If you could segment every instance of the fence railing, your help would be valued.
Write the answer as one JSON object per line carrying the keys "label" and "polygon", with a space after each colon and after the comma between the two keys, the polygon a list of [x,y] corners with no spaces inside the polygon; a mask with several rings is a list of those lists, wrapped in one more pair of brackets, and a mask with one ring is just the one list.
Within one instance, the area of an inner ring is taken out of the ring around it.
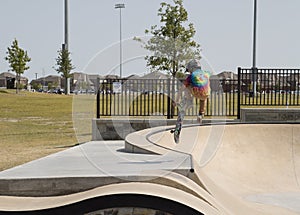
{"label": "fence railing", "polygon": [[[175,79],[176,80],[168,79],[100,79],[99,89],[97,95],[97,119],[101,116],[155,116],[162,115],[171,118],[177,115],[177,109],[172,108],[172,103],[183,80]],[[216,77],[211,79],[211,94],[208,100],[205,114],[208,116],[236,116],[238,111],[237,94],[237,85],[233,85],[234,81],[232,80],[220,80]],[[194,116],[198,114],[200,103],[199,99],[194,99],[193,107],[187,110],[186,116]]]}
{"label": "fence railing", "polygon": [[[217,76],[212,76],[210,80],[211,90],[211,94],[208,99],[205,116],[230,116],[239,118],[240,114],[240,108],[244,106],[300,106],[300,69],[246,69],[238,68],[238,73],[237,77],[225,78],[221,79]],[[104,116],[165,116],[168,118],[172,118],[177,115],[177,109],[172,107],[172,102],[176,95],[183,80],[167,78],[165,79],[100,79],[99,88],[97,95],[97,118]],[[194,106],[187,111],[186,116],[193,116],[197,115],[200,103],[199,99],[194,99]]]}

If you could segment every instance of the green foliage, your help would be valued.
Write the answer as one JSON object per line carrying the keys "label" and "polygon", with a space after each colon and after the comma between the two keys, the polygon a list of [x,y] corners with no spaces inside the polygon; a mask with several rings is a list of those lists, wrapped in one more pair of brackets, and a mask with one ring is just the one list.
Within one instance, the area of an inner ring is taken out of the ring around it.
{"label": "green foliage", "polygon": [[76,68],[72,65],[72,61],[70,57],[70,52],[66,49],[61,49],[59,50],[58,51],[58,57],[56,59],[56,66],[55,70],[59,73],[61,73],[62,77],[66,78],[70,78],[72,76],[70,71]]}
{"label": "green foliage", "polygon": [[30,62],[31,60],[28,55],[27,52],[28,51],[25,51],[18,46],[18,41],[15,39],[13,42],[11,47],[8,47],[7,52],[6,51],[7,57],[6,55],[5,60],[7,60],[12,71],[13,71],[20,75],[24,73],[24,71],[29,69],[31,67],[27,66],[27,62]]}
{"label": "green foliage", "polygon": [[36,90],[42,89],[43,87],[41,83],[34,83],[36,82],[32,83],[32,88]]}
{"label": "green foliage", "polygon": [[186,78],[186,74],[180,71],[179,70],[176,74],[176,78],[179,79],[185,79]]}
{"label": "green foliage", "polygon": [[27,63],[31,61],[31,59],[28,55],[26,50],[25,52],[22,48],[19,47],[18,42],[15,38],[12,44],[10,48],[9,46],[7,49],[5,60],[7,60],[12,71],[16,73],[17,85],[17,93],[20,86],[21,86],[20,82],[20,78],[23,73],[31,67],[27,66]]}
{"label": "green foliage", "polygon": [[17,89],[26,89],[26,85],[25,85],[21,83],[17,83]]}
{"label": "green foliage", "polygon": [[[195,42],[192,38],[194,37],[195,33],[195,29],[192,23],[187,24],[189,25],[184,25],[188,20],[188,14],[183,5],[182,0],[173,0],[175,5],[168,4],[164,2],[162,3],[158,11],[158,16],[160,16],[160,22],[163,24],[159,27],[156,25],[152,26],[150,30],[145,31],[146,34],[152,34],[152,37],[146,42],[144,42],[144,48],[152,52],[154,55],[146,56],[147,66],[152,70],[166,71],[171,73],[174,78],[176,74],[180,69],[181,71],[189,59],[196,58],[200,59],[200,45]],[[138,39],[135,40],[143,42]]]}
{"label": "green foliage", "polygon": [[53,88],[53,84],[52,83],[48,83],[48,90],[52,89]]}
{"label": "green foliage", "polygon": [[65,92],[68,92],[67,88],[68,78],[70,78],[72,77],[71,70],[75,69],[76,68],[72,65],[72,61],[70,57],[70,52],[66,49],[62,49],[58,50],[58,56],[56,59],[56,66],[55,70],[59,73],[61,73],[62,77],[65,78]]}

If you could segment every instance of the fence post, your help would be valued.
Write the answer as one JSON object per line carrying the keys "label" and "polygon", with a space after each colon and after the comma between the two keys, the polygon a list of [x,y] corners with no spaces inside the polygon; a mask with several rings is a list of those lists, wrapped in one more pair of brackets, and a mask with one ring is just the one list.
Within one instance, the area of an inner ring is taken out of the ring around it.
{"label": "fence post", "polygon": [[97,92],[97,111],[96,118],[99,119],[100,117],[100,90],[98,87]]}
{"label": "fence post", "polygon": [[240,103],[241,97],[241,82],[240,84],[241,80],[241,76],[240,78],[241,74],[241,69],[242,68],[238,67],[238,96],[237,111],[238,111],[237,115],[237,119],[240,119],[240,115],[241,101]]}
{"label": "fence post", "polygon": [[167,83],[168,92],[167,107],[167,119],[171,119],[171,97],[170,90],[171,92],[170,84],[170,80],[172,79],[168,78]]}

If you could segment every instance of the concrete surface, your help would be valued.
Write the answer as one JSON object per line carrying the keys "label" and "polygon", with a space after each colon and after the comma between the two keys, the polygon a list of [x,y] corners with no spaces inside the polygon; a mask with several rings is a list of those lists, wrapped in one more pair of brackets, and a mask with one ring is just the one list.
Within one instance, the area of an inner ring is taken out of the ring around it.
{"label": "concrete surface", "polygon": [[[115,116],[111,118],[92,119],[92,137],[91,137],[93,141],[106,140],[124,140],[128,134],[145,129],[158,127],[163,126],[174,126],[176,123],[176,117],[172,119],[167,119],[163,116],[150,116],[147,118],[135,118],[129,117]],[[203,119],[203,122],[208,123],[216,122],[235,121],[232,119],[226,119],[225,117],[221,117],[218,119],[214,118],[208,119]],[[77,131],[84,131],[83,136],[90,132],[85,126],[83,129],[83,123],[79,121],[76,125]],[[196,117],[191,117],[189,116],[184,118],[184,124],[193,124],[197,123]],[[81,134],[77,134],[77,136]]]}
{"label": "concrete surface", "polygon": [[[195,172],[201,181],[204,187],[227,212],[229,214],[246,214],[300,214],[299,206],[300,200],[300,124],[225,124],[223,125],[199,126],[188,126],[183,129],[179,145],[172,145],[169,140],[172,136],[169,131],[160,132],[156,132],[152,135],[148,135],[143,144],[148,141],[154,141],[156,144],[146,149],[153,152],[161,153],[162,149],[156,146],[163,145],[165,150],[169,149],[193,154]],[[134,134],[128,136],[128,141],[126,144],[134,145]]]}
{"label": "concrete surface", "polygon": [[[139,194],[147,196],[155,196],[171,200],[185,205],[203,214],[228,214],[291,215],[300,214],[300,124],[217,124],[200,126],[196,125],[186,125],[182,130],[179,144],[175,144],[172,135],[169,131],[171,127],[165,126],[148,129],[133,133],[127,136],[125,141],[93,141],[0,173],[0,211],[14,211],[39,210],[58,207],[97,197],[118,194]],[[23,189],[24,183],[28,188]],[[75,187],[85,188],[80,190]],[[51,194],[50,190],[56,191]]]}
{"label": "concrete surface", "polygon": [[189,172],[189,161],[186,155],[173,153],[169,153],[165,156],[156,155],[134,154],[128,153],[124,151],[124,141],[92,141],[37,160],[0,172],[0,191],[1,195],[43,196],[63,195],[78,192],[108,184],[132,181],[141,181],[153,179],[147,172],[157,170],[174,170],[184,172]]}
{"label": "concrete surface", "polygon": [[286,108],[241,108],[241,116],[240,118],[241,122],[282,122],[286,123],[293,122],[300,122],[300,109],[298,108],[291,108],[287,106]]}

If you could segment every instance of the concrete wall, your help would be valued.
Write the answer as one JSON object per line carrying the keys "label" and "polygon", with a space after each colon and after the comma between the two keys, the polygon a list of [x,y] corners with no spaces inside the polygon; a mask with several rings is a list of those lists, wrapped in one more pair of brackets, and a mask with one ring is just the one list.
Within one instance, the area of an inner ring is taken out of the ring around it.
{"label": "concrete wall", "polygon": [[[175,125],[177,119],[152,119],[114,118],[103,118],[99,119],[92,119],[92,140],[123,140],[129,134],[133,132],[153,127],[162,126],[168,126]],[[241,111],[241,122],[300,122],[300,108],[242,108]],[[185,119],[183,124],[192,124],[197,123],[195,119]],[[202,122],[206,123],[224,121],[224,120],[208,120],[206,119]],[[236,121],[236,120],[230,120],[232,121]],[[226,121],[231,121],[229,120],[225,120]]]}
{"label": "concrete wall", "polygon": [[244,108],[242,109],[241,110],[241,122],[300,122],[300,108]]}
{"label": "concrete wall", "polygon": [[[149,128],[160,126],[175,126],[176,119],[164,119],[163,117],[160,119],[155,119],[151,118],[147,119],[133,119],[135,118],[125,119],[120,118],[118,119],[114,118],[110,118],[92,119],[92,140],[123,140],[129,134],[133,132]],[[204,119],[202,123],[220,122],[229,121],[226,119]],[[195,117],[192,119],[185,119],[183,125],[191,124],[196,124],[197,122]],[[228,120],[231,121],[233,120]]]}
{"label": "concrete wall", "polygon": [[108,119],[93,119],[92,122],[92,140],[123,140],[130,133],[141,130],[153,127],[162,126],[164,126],[175,125],[176,121],[176,119],[168,119],[170,120],[162,119],[114,119],[110,118]]}

